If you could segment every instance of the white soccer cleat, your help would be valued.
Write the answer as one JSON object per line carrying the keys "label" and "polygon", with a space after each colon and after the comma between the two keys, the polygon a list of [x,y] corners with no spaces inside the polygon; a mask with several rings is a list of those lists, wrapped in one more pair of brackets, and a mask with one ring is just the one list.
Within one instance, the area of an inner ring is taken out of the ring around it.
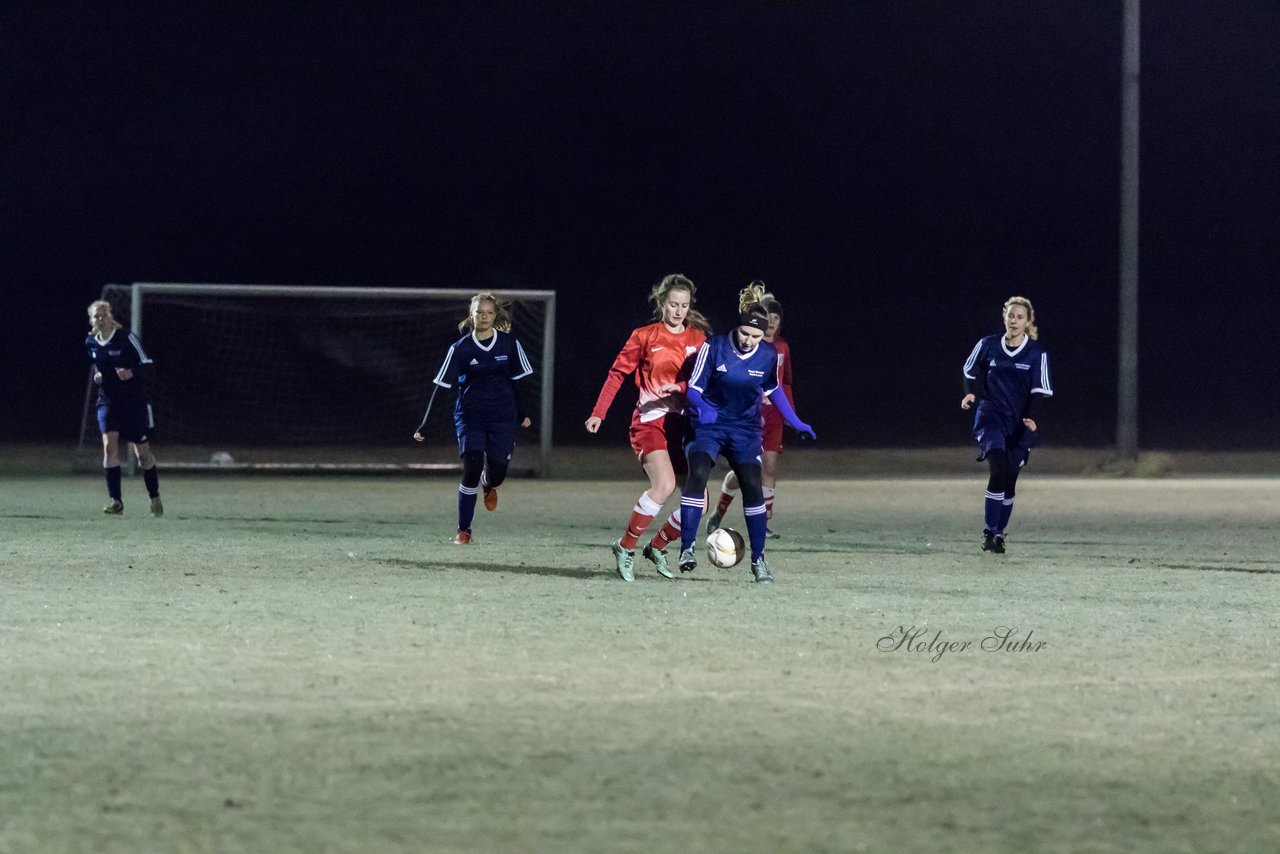
{"label": "white soccer cleat", "polygon": [[766,584],[771,584],[774,580],[773,576],[763,556],[759,560],[751,562],[751,570],[755,583]]}

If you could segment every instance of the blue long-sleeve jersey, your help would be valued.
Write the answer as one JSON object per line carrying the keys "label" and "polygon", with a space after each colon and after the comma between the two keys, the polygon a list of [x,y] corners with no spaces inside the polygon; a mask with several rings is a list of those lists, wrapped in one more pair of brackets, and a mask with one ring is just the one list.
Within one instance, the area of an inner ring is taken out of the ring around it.
{"label": "blue long-sleeve jersey", "polygon": [[761,340],[750,353],[741,353],[734,344],[731,332],[708,339],[698,351],[689,385],[701,392],[702,398],[716,410],[718,426],[746,426],[759,430],[763,429],[762,407],[764,397],[772,394],[779,386],[777,352],[771,343]]}

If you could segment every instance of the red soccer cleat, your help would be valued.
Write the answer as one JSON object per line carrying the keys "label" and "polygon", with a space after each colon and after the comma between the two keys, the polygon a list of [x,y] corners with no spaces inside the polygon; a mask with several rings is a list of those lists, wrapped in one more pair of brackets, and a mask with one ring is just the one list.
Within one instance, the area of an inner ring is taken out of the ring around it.
{"label": "red soccer cleat", "polygon": [[484,489],[483,498],[483,502],[486,510],[491,512],[496,510],[498,499],[497,487],[493,487]]}
{"label": "red soccer cleat", "polygon": [[471,532],[468,530],[459,530],[452,542],[456,545],[471,545]]}

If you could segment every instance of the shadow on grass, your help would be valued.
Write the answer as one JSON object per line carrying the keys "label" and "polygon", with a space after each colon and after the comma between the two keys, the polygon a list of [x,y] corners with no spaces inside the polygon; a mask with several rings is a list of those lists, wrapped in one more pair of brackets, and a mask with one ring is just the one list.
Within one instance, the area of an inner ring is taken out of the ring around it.
{"label": "shadow on grass", "polygon": [[1248,573],[1257,574],[1280,574],[1280,568],[1268,566],[1249,567],[1230,565],[1190,564],[1181,564],[1159,563],[1156,567],[1178,570]]}
{"label": "shadow on grass", "polygon": [[[525,565],[463,564],[398,558],[379,558],[376,562],[386,565],[429,572],[451,571],[560,577],[581,580],[617,581],[613,570],[604,568],[596,569],[579,567]],[[636,582],[673,583],[673,580],[663,578],[655,573],[651,575],[637,573]],[[712,582],[712,578],[687,575],[677,579],[683,582]]]}

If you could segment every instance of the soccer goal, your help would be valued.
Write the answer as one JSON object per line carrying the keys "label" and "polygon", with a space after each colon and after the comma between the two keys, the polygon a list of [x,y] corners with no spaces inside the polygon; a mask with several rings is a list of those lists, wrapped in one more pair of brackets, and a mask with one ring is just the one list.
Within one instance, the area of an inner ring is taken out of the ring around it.
{"label": "soccer goal", "polygon": [[[459,468],[453,420],[454,391],[442,388],[436,396],[420,445],[412,440],[433,391],[433,379],[450,344],[456,340],[474,290],[157,283],[104,286],[101,298],[111,302],[115,316],[138,336],[155,365],[150,395],[156,420],[157,451],[166,469],[365,471],[451,470]],[[546,476],[550,471],[554,359],[555,291],[509,290],[497,294],[511,302],[513,327],[534,366],[534,374],[520,382],[531,383],[538,403],[532,428],[521,433],[511,472]],[[80,444],[87,458],[100,447],[91,378],[83,412]]]}

